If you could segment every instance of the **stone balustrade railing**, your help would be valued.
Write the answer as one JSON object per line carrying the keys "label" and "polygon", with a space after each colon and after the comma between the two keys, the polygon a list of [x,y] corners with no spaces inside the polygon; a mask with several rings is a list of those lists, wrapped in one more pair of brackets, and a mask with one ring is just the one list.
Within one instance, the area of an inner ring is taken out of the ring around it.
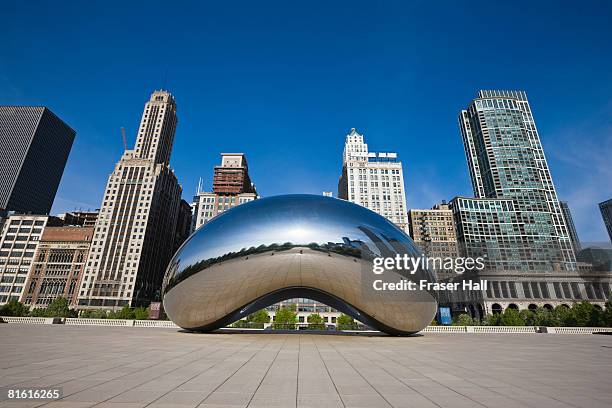
{"label": "stone balustrade railing", "polygon": [[[519,334],[538,333],[561,334],[577,334],[612,333],[612,328],[606,327],[554,327],[532,326],[428,326],[419,333],[433,333],[456,334],[464,333],[501,334]],[[34,317],[8,317],[0,316],[0,323],[37,325],[44,324],[62,324],[74,326],[79,325],[96,326],[129,327],[166,328],[178,329],[179,327],[170,321],[164,320],[134,320],[112,319],[76,318],[56,318]],[[249,329],[253,331],[259,331],[263,329]]]}

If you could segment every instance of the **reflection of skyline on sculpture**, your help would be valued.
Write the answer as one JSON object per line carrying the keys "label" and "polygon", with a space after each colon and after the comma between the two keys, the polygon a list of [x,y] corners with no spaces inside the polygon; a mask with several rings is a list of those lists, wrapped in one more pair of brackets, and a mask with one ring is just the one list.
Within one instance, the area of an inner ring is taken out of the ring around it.
{"label": "reflection of skyline on sculpture", "polygon": [[[376,256],[388,256],[393,253],[393,244],[383,244],[380,238],[376,238],[375,228],[368,228],[369,224],[380,221],[374,219],[364,218],[363,225],[353,232],[351,237],[342,237],[343,224],[355,211],[348,202],[331,198],[325,200],[333,200],[343,207],[343,211],[335,210],[333,216],[323,217],[317,212],[321,203],[314,204],[307,212],[314,215],[314,222],[305,219],[306,213],[287,206],[283,207],[282,220],[278,217],[272,218],[259,215],[257,211],[263,200],[256,200],[236,207],[216,217],[206,224],[206,234],[193,234],[182,248],[197,245],[203,252],[195,252],[184,248],[181,259],[181,266],[185,267],[205,259],[219,256],[219,254],[236,253],[251,247],[251,242],[257,242],[261,245],[279,245],[290,243],[295,246],[302,245],[306,246],[315,243],[321,246],[333,243],[359,242]],[[250,218],[248,228],[245,227],[239,236],[225,232],[228,230],[241,227],[236,216],[250,217],[251,213],[257,213],[256,218]],[[419,251],[400,231],[395,231],[382,238],[391,241],[398,241]],[[366,210],[370,217],[380,217],[376,213]],[[289,195],[284,197],[300,196],[305,197],[316,197],[307,195]],[[227,213],[234,214],[234,217],[227,217]],[[393,224],[385,219],[389,226]]]}
{"label": "reflection of skyline on sculpture", "polygon": [[[430,322],[435,311],[436,299],[427,291],[395,294],[377,292],[364,296],[363,286],[367,279],[372,279],[372,260],[376,257],[386,257],[401,254],[420,256],[420,252],[406,234],[385,218],[365,208],[346,201],[322,196],[306,195],[288,195],[261,199],[240,205],[216,217],[196,231],[174,256],[164,278],[164,304],[170,318],[183,328],[207,331],[229,324],[251,312],[288,298],[305,297],[320,301],[348,314],[371,326],[390,333],[401,334],[416,332]],[[418,270],[414,277],[434,281],[434,277],[428,270]],[[401,274],[390,271],[390,279],[401,279]]]}

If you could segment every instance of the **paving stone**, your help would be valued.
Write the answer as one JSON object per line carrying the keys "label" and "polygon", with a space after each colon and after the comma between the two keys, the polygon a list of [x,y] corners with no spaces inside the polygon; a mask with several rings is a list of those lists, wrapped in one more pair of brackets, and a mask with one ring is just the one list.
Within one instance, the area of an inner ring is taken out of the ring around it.
{"label": "paving stone", "polygon": [[447,407],[528,408],[555,407],[594,408],[612,406],[612,353],[612,336],[576,335],[493,335],[481,334],[467,335],[429,334],[415,337],[357,336],[298,334],[244,334],[234,333],[193,334],[172,329],[45,325],[36,326],[5,324],[0,326],[1,357],[0,362],[0,387],[63,387],[64,399],[57,401],[1,401],[0,407],[107,407],[122,408],[151,407],[155,408],[286,407],[316,408],[339,407]]}

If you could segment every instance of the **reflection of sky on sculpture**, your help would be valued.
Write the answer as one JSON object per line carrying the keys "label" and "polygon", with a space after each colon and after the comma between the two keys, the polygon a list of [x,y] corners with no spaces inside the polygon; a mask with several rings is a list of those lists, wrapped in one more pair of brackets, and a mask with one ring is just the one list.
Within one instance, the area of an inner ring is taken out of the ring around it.
{"label": "reflection of sky on sculpture", "polygon": [[179,269],[209,258],[217,257],[230,252],[238,252],[242,249],[261,245],[282,244],[287,242],[306,245],[312,243],[325,244],[329,242],[342,243],[345,237],[351,240],[359,240],[365,242],[373,252],[379,252],[367,235],[356,227],[362,226],[369,227],[376,231],[380,229],[373,225],[387,224],[386,234],[411,247],[410,242],[405,235],[392,224],[379,215],[367,209],[348,202],[328,197],[309,195],[287,195],[267,198],[240,205],[213,219],[198,230],[183,246],[179,254],[181,260]]}

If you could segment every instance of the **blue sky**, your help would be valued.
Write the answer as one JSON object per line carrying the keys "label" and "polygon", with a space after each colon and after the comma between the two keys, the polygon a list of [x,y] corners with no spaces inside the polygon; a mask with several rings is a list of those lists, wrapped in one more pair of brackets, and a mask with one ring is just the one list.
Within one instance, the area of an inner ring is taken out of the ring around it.
{"label": "blue sky", "polygon": [[127,129],[129,145],[133,143],[144,102],[152,91],[165,85],[177,98],[179,122],[171,163],[184,189],[183,197],[190,201],[200,176],[210,189],[213,166],[219,162],[219,152],[245,152],[259,193],[264,196],[298,192],[319,194],[322,190],[336,190],[345,133],[353,127],[364,133],[372,151],[397,151],[404,164],[408,208],[426,208],[443,199],[472,194],[456,115],[480,89],[521,89],[527,91],[560,199],[568,200],[583,241],[608,240],[596,203],[612,197],[612,2],[547,2],[363,2],[184,2],[170,6],[171,2],[77,2],[6,2],[0,32],[0,104],[46,104],[78,132],[52,211],[99,207],[106,179],[122,152],[121,126]]}

